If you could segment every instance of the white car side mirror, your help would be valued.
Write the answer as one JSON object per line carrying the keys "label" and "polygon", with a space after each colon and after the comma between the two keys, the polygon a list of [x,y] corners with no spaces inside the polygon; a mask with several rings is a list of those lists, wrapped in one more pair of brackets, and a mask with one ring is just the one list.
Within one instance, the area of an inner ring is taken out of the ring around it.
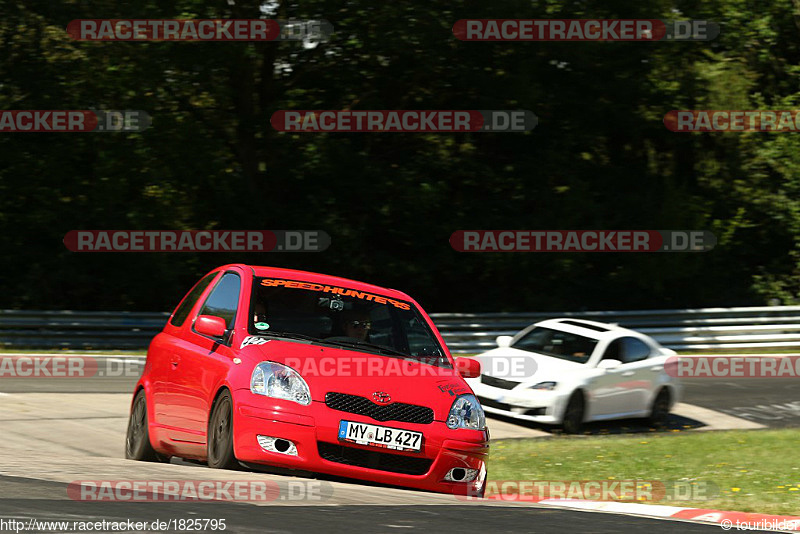
{"label": "white car side mirror", "polygon": [[502,335],[496,338],[496,342],[499,348],[505,348],[509,347],[514,336],[510,336]]}
{"label": "white car side mirror", "polygon": [[623,364],[621,361],[613,359],[605,359],[598,362],[597,368],[602,369],[613,369],[618,367]]}

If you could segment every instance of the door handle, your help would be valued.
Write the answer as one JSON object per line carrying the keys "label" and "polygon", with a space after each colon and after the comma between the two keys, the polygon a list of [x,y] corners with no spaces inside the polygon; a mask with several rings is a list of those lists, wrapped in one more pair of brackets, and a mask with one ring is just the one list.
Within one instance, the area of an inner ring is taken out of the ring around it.
{"label": "door handle", "polygon": [[180,357],[177,355],[172,355],[170,361],[170,362],[173,367],[177,367],[180,361]]}
{"label": "door handle", "polygon": [[634,375],[634,371],[626,371],[622,373],[621,372],[621,376],[625,376],[625,377],[629,376],[633,376]]}

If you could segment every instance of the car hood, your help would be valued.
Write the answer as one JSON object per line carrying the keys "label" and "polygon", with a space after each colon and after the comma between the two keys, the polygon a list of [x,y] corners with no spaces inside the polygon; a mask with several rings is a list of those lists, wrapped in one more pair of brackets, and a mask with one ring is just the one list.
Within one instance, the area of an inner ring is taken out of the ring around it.
{"label": "car hood", "polygon": [[374,393],[384,393],[389,395],[391,403],[397,402],[425,406],[433,409],[435,420],[445,421],[456,396],[473,392],[455,369],[439,367],[406,359],[309,343],[271,339],[260,345],[245,346],[240,353],[244,370],[249,374],[259,362],[272,361],[291,367],[301,375],[308,385],[313,401],[324,402],[327,393],[342,393],[364,397],[374,402]]}
{"label": "car hood", "polygon": [[[540,354],[508,347],[491,350],[474,358],[481,362],[482,374],[528,385],[533,385],[545,381],[557,381],[568,373],[572,374],[581,370],[586,369],[586,365]],[[506,371],[510,369],[518,369],[524,372],[515,373]]]}

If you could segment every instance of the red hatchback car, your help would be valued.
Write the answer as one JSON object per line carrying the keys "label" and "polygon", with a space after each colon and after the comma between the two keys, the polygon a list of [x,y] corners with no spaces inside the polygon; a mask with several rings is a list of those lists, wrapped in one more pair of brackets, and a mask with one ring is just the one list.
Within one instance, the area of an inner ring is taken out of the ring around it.
{"label": "red hatchback car", "polygon": [[454,360],[428,315],[405,293],[345,279],[300,271],[235,264],[217,268],[201,279],[188,293],[150,345],[144,372],[136,385],[126,439],[126,458],[164,462],[172,456],[205,461],[213,468],[231,468],[247,464],[315,472],[425,490],[468,495],[483,495],[489,439],[481,406],[462,377],[480,376],[479,362],[466,358]]}

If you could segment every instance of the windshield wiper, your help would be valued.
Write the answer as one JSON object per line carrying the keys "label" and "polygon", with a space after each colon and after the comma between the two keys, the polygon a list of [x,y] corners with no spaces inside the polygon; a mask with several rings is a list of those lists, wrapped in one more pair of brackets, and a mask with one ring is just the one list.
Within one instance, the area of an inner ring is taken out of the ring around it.
{"label": "windshield wiper", "polygon": [[316,342],[321,341],[320,339],[312,336],[291,332],[269,331],[270,332],[261,332],[257,335],[269,337],[270,336],[282,338],[301,340]]}
{"label": "windshield wiper", "polygon": [[397,356],[414,361],[418,361],[414,356],[391,348],[379,345],[368,342],[355,340],[353,341],[327,340],[322,340],[323,342],[333,344],[333,345],[344,346],[354,348],[368,348],[384,354]]}
{"label": "windshield wiper", "polygon": [[354,348],[364,347],[390,354],[400,356],[407,358],[414,358],[411,355],[386,347],[367,342],[355,340],[351,341],[333,340],[322,339],[304,334],[292,332],[271,331],[267,332],[260,332],[259,335],[268,337],[270,336],[289,339],[304,340],[314,342]]}
{"label": "windshield wiper", "polygon": [[438,361],[441,357],[434,356],[416,357],[398,350],[368,342],[356,340],[350,341],[320,339],[312,336],[291,332],[268,331],[257,334],[266,337],[273,336],[273,337],[302,340],[338,346],[353,348],[364,348],[379,352],[385,355],[396,356],[407,360],[432,364],[428,360],[434,359]]}

